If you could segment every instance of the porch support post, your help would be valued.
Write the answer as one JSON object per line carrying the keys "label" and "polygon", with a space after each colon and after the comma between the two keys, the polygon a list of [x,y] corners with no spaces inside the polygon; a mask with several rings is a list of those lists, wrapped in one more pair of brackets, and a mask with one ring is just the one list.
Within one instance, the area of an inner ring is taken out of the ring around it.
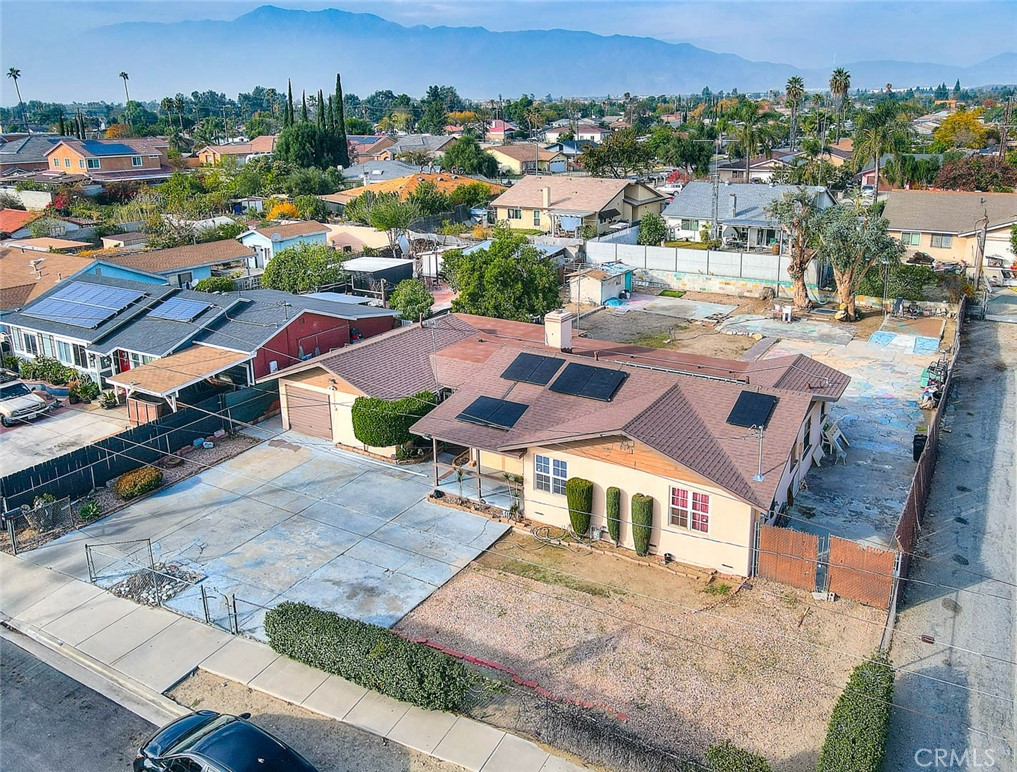
{"label": "porch support post", "polygon": [[481,477],[480,454],[480,450],[476,448],[476,473],[477,485],[478,499],[482,499],[482,484]]}
{"label": "porch support post", "polygon": [[432,457],[434,473],[434,486],[436,490],[439,488],[439,474],[437,441],[435,437],[432,437]]}
{"label": "porch support post", "polygon": [[172,412],[177,412],[177,394],[167,395],[167,399],[170,405]]}

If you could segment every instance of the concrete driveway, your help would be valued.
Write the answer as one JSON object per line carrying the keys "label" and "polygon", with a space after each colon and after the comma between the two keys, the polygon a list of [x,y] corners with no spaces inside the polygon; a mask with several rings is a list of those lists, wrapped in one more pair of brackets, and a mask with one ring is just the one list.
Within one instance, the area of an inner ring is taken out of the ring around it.
{"label": "concrete driveway", "polygon": [[71,407],[65,404],[51,413],[29,422],[10,427],[0,427],[0,474],[5,475],[22,470],[85,446],[98,440],[129,428],[126,407],[106,411],[96,405]]}
{"label": "concrete driveway", "polygon": [[[26,559],[88,579],[83,544],[151,538],[155,561],[171,563],[202,573],[212,615],[222,622],[226,616],[224,598],[236,595],[238,616],[245,633],[262,639],[264,610],[284,600],[300,601],[380,626],[392,626],[508,530],[506,525],[478,516],[433,505],[424,500],[432,488],[431,465],[398,468],[337,450],[325,443],[288,432],[53,543],[25,555]],[[196,618],[205,618],[200,588],[195,585],[174,597],[167,606]],[[103,551],[114,555],[118,549],[106,546]]]}

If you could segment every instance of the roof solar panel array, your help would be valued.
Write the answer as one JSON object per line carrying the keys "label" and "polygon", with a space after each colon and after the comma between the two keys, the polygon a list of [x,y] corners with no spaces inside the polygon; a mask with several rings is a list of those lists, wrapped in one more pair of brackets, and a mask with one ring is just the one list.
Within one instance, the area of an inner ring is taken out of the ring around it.
{"label": "roof solar panel array", "polygon": [[94,329],[108,320],[146,294],[141,291],[84,282],[72,282],[27,308],[24,313],[29,316],[54,322],[90,329]]}
{"label": "roof solar panel array", "polygon": [[181,298],[171,298],[147,314],[149,318],[153,318],[186,322],[192,321],[210,307],[209,303]]}
{"label": "roof solar panel array", "polygon": [[562,359],[526,353],[520,353],[503,373],[501,377],[508,380],[513,380],[538,385],[546,385],[560,368],[563,363]]}
{"label": "roof solar panel array", "polygon": [[549,388],[553,392],[603,401],[611,401],[622,384],[629,375],[624,371],[575,363],[570,363]]}
{"label": "roof solar panel array", "polygon": [[524,404],[482,396],[475,400],[457,416],[458,420],[485,426],[503,429],[509,429],[513,427],[526,410],[528,406]]}
{"label": "roof solar panel array", "polygon": [[739,395],[727,419],[728,424],[749,428],[764,428],[768,421],[779,399],[771,395],[743,390]]}

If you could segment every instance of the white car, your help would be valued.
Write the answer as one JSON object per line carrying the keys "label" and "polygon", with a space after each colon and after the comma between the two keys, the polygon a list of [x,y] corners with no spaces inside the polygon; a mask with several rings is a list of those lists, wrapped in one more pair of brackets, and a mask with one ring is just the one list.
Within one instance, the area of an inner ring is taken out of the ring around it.
{"label": "white car", "polygon": [[25,383],[8,373],[2,373],[0,377],[0,422],[5,428],[18,423],[25,422],[47,412],[58,405],[57,401],[50,403],[30,389]]}

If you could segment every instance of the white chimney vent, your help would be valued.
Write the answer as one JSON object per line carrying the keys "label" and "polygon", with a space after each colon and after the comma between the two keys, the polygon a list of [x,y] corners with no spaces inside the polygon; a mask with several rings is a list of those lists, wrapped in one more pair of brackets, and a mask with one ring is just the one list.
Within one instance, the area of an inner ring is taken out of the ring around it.
{"label": "white chimney vent", "polygon": [[737,195],[734,193],[729,194],[729,195],[729,202],[730,206],[729,217],[737,217]]}
{"label": "white chimney vent", "polygon": [[541,189],[542,197],[542,207],[546,209],[550,208],[551,200],[551,192],[549,187],[545,187]]}
{"label": "white chimney vent", "polygon": [[550,348],[556,349],[567,353],[572,351],[572,324],[574,317],[572,313],[562,308],[545,314],[544,322],[545,330],[545,345]]}

